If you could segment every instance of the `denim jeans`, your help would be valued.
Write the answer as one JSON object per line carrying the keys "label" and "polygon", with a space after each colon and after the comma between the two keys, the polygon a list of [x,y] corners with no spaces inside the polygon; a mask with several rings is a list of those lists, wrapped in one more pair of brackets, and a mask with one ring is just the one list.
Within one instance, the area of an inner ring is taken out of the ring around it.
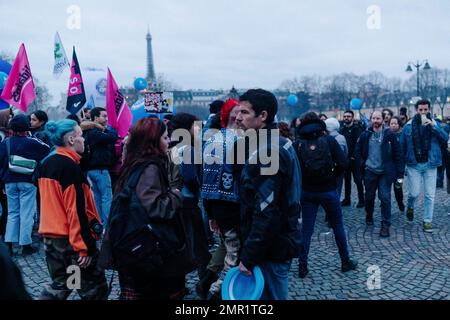
{"label": "denim jeans", "polygon": [[335,240],[338,248],[341,261],[347,260],[349,256],[345,231],[344,228],[343,219],[340,201],[336,190],[325,192],[310,192],[302,190],[301,200],[302,212],[302,239],[300,249],[299,263],[306,266],[310,247],[311,239],[313,232],[319,205],[323,207],[331,225],[335,236]]}
{"label": "denim jeans", "polygon": [[34,215],[36,207],[36,188],[32,183],[22,182],[18,182],[16,183],[7,183],[5,186],[7,196],[8,214],[5,236],[5,242],[19,242],[19,245],[28,245],[32,244],[32,238],[31,238],[34,219]]}
{"label": "denim jeans", "polygon": [[436,189],[436,185],[437,167],[431,167],[426,163],[420,163],[412,166],[407,165],[407,172],[408,193],[407,208],[414,208],[415,201],[420,194],[420,190],[422,179],[424,186],[424,207],[423,222],[432,222],[434,206],[434,201]]}
{"label": "denim jeans", "polygon": [[88,177],[91,182],[91,187],[93,191],[96,207],[101,219],[101,222],[104,227],[106,227],[110,211],[112,200],[112,190],[111,179],[108,170],[105,169],[99,170],[88,170]]}
{"label": "denim jeans", "polygon": [[378,197],[381,203],[381,207],[382,225],[390,226],[391,214],[391,190],[393,181],[392,177],[386,174],[378,174],[366,169],[364,174],[365,194],[365,209],[368,214],[373,215],[374,211],[375,196],[378,189]]}
{"label": "denim jeans", "polygon": [[344,180],[344,174],[342,174],[336,177],[337,183],[337,191],[339,199],[341,198],[342,191]]}
{"label": "denim jeans", "polygon": [[260,300],[288,300],[288,276],[292,260],[288,260],[280,263],[269,261],[262,263],[258,266],[260,267],[264,277],[264,288],[263,293]]}

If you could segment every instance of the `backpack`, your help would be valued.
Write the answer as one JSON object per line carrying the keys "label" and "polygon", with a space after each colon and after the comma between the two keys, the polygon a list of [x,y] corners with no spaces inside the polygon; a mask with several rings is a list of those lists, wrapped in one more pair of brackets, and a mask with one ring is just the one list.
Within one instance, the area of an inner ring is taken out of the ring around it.
{"label": "backpack", "polygon": [[333,160],[328,142],[326,136],[324,136],[311,140],[300,140],[299,147],[299,155],[304,167],[301,174],[307,179],[317,180],[321,181],[329,179],[334,173],[335,164]]}
{"label": "backpack", "polygon": [[[157,161],[150,161],[141,165],[132,171],[123,190],[115,196],[112,202],[105,238],[102,244],[101,257],[103,267],[125,272],[132,275],[136,281],[150,277],[157,277],[169,271],[168,264],[175,265],[178,273],[184,274],[186,265],[189,261],[185,232],[181,215],[177,212],[171,219],[150,218],[146,210],[142,205],[136,194],[136,187],[142,173],[149,164],[153,163],[157,164]],[[166,171],[160,165],[160,174],[163,176]],[[160,177],[166,182],[167,177]],[[193,271],[189,268],[188,272]]]}

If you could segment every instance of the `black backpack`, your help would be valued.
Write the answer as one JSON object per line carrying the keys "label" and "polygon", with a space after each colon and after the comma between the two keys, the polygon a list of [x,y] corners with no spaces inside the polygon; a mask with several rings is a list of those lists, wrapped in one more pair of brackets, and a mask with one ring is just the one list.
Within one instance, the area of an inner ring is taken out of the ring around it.
{"label": "black backpack", "polygon": [[[177,212],[172,219],[151,219],[136,194],[136,187],[140,177],[145,168],[151,163],[157,164],[157,162],[149,161],[136,168],[130,175],[124,189],[118,194],[113,199],[105,237],[102,245],[100,266],[126,272],[133,275],[136,281],[150,277],[170,276],[170,272],[187,273],[192,271],[191,265],[187,265],[193,260],[188,257],[189,252],[186,243],[185,231],[181,215]],[[163,176],[166,170],[160,165],[160,172]],[[168,177],[161,177],[165,182]]]}
{"label": "black backpack", "polygon": [[312,140],[300,140],[298,150],[299,156],[303,164],[302,176],[307,179],[313,179],[313,181],[321,181],[329,179],[330,177],[334,176],[334,171],[335,165],[326,136],[322,136]]}

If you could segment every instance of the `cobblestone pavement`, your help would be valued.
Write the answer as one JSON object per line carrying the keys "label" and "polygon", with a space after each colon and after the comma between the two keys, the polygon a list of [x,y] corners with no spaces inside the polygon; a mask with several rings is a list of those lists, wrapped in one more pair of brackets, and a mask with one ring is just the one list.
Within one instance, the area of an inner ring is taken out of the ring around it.
{"label": "cobblestone pavement", "polygon": [[[400,213],[394,199],[392,206],[392,216],[391,237],[381,239],[379,235],[380,221],[379,202],[376,203],[375,221],[374,226],[365,226],[365,209],[356,209],[354,200],[352,207],[344,207],[344,219],[349,240],[349,249],[351,254],[359,263],[357,270],[344,273],[340,272],[340,262],[333,234],[324,223],[324,213],[319,211],[310,250],[309,265],[309,273],[305,279],[297,278],[298,266],[296,259],[292,264],[289,281],[289,299],[298,300],[339,299],[381,299],[385,300],[400,299],[450,299],[450,219],[447,193],[442,189],[437,189],[433,224],[434,232],[430,234],[422,231],[421,213],[423,208],[423,200],[419,196],[414,222],[408,222],[404,213]],[[33,297],[37,298],[43,286],[50,281],[45,262],[42,242],[40,242],[40,253],[25,257],[17,254],[14,259],[21,269],[27,289]],[[187,285],[191,292],[185,299],[197,299],[194,288],[197,278],[193,272],[187,276]],[[115,275],[110,299],[117,299],[119,292],[117,277]],[[74,292],[69,299],[80,299]],[[112,273],[108,273],[108,282]]]}

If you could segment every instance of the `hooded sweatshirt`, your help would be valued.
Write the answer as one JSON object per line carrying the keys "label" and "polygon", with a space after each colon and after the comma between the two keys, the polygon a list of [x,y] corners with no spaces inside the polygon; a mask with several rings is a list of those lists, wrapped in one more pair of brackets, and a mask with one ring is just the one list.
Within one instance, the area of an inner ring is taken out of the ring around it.
{"label": "hooded sweatshirt", "polygon": [[326,127],[329,134],[331,136],[337,141],[345,155],[347,156],[348,154],[348,149],[346,140],[344,136],[339,133],[340,125],[338,120],[334,118],[330,118],[326,120],[325,121]]}

